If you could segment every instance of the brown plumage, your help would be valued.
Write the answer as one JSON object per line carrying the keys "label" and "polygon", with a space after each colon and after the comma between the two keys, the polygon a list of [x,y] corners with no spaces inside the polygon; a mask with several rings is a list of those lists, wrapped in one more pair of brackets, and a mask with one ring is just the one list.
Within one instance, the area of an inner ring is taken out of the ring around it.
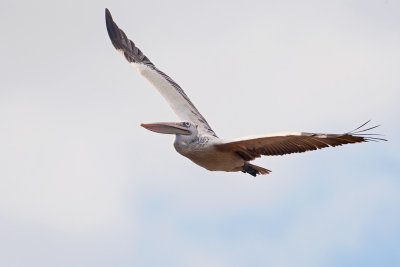
{"label": "brown plumage", "polygon": [[370,141],[386,141],[386,139],[381,138],[374,134],[362,134],[365,132],[380,126],[371,127],[367,129],[359,130],[369,122],[368,121],[356,129],[350,132],[341,134],[304,133],[293,133],[271,136],[267,136],[255,138],[249,138],[215,145],[220,152],[234,151],[245,160],[250,161],[263,155],[268,156],[273,156],[304,152],[329,147],[341,146],[345,144],[358,143]]}

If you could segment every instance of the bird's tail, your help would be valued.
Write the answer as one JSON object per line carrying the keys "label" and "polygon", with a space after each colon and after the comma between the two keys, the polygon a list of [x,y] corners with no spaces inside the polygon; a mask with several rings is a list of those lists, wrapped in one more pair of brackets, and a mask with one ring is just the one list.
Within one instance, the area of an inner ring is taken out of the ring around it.
{"label": "bird's tail", "polygon": [[267,169],[251,164],[246,162],[243,166],[242,172],[244,173],[248,173],[253,176],[255,177],[258,175],[262,175],[269,174],[271,171]]}

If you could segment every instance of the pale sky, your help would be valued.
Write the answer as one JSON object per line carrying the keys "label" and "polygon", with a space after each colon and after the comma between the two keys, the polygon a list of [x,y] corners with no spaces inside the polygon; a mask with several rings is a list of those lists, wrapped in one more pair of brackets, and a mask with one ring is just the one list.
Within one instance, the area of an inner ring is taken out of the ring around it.
{"label": "pale sky", "polygon": [[[1,47],[0,52],[0,229],[0,266],[358,266],[400,266],[400,141],[399,106],[400,88],[400,2],[391,0],[361,1],[97,1],[14,1],[4,0],[0,12]],[[263,157],[254,163],[273,171],[268,175],[255,178],[243,173],[208,172],[175,152],[172,136],[151,133],[138,125],[143,122],[179,121],[165,101],[151,85],[114,50],[105,29],[104,10],[107,6],[116,22],[157,67],[172,77],[185,91],[219,136],[225,139],[284,131],[330,132],[337,133],[350,131],[371,118],[373,124],[382,124],[373,132],[385,134],[388,142],[358,144],[281,157]]]}

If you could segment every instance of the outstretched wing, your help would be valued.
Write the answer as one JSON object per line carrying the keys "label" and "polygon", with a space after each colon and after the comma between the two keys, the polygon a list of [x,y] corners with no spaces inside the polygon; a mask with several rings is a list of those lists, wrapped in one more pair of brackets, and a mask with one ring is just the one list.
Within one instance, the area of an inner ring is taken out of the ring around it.
{"label": "outstretched wing", "polygon": [[116,24],[113,20],[111,15],[108,9],[106,9],[106,24],[108,33],[113,45],[119,52],[123,54],[129,63],[130,63],[138,69],[139,73],[152,83],[166,100],[179,118],[185,121],[189,121],[198,125],[198,131],[215,136],[216,135],[207,122],[190,100],[180,86],[167,75],[156,67],[135,45]]}
{"label": "outstretched wing", "polygon": [[285,133],[254,138],[245,138],[230,142],[215,145],[216,148],[221,151],[230,151],[235,152],[247,161],[252,160],[263,155],[271,156],[305,152],[319,149],[327,147],[333,147],[346,144],[373,141],[386,141],[385,139],[376,137],[376,134],[369,134],[364,132],[375,128],[380,125],[365,129],[360,129],[364,126],[370,121],[368,121],[356,129],[350,132],[342,134],[307,133],[303,132],[299,132]]}

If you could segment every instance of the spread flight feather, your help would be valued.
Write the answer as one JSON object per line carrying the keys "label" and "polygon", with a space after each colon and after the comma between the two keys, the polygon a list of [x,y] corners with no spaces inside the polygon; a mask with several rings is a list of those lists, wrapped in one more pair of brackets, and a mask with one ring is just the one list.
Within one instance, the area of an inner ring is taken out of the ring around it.
{"label": "spread flight feather", "polygon": [[271,156],[305,152],[328,147],[340,146],[344,144],[356,143],[381,140],[386,141],[386,139],[380,138],[375,134],[363,134],[363,132],[373,129],[380,125],[371,127],[367,129],[359,130],[364,126],[371,121],[368,121],[356,129],[350,132],[342,134],[311,133],[299,132],[287,133],[271,135],[261,137],[247,138],[243,138],[229,142],[214,145],[220,151],[235,151],[246,160],[253,160],[263,155]]}

